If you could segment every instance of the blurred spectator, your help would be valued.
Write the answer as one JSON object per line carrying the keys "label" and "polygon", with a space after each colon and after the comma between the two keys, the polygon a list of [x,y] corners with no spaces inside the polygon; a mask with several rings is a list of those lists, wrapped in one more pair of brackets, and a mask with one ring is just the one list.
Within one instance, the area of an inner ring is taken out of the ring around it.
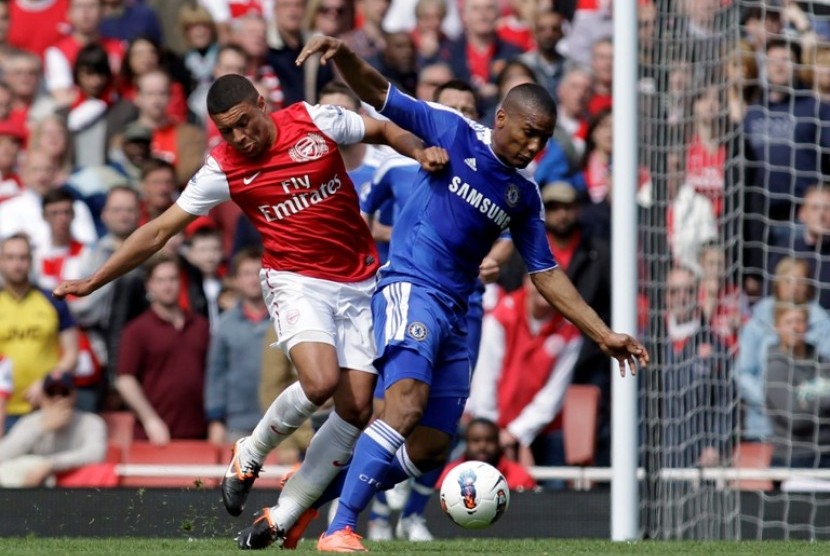
{"label": "blurred spectator", "polygon": [[587,111],[593,85],[593,78],[588,71],[580,68],[574,68],[567,71],[563,77],[557,90],[558,108],[556,127],[563,129],[570,138],[577,155],[581,158],[584,153],[588,126],[587,117]]}
{"label": "blurred spectator", "polygon": [[483,461],[495,467],[505,477],[509,489],[519,491],[537,489],[537,483],[523,465],[509,459],[504,453],[499,442],[499,429],[497,424],[490,420],[483,418],[476,418],[469,422],[464,435],[465,451],[461,457],[447,464],[441,476],[438,480],[437,485],[441,485],[448,472],[465,461]]}
{"label": "blurred spectator", "polygon": [[0,442],[0,487],[34,487],[48,485],[54,480],[54,475],[73,470],[89,464],[102,462],[106,456],[107,444],[106,424],[99,415],[74,409],[76,393],[71,374],[52,373],[44,379],[43,388],[44,392],[41,408],[21,419]]}
{"label": "blurred spectator", "polygon": [[232,28],[239,20],[251,15],[261,17],[269,17],[270,15],[265,12],[265,6],[269,2],[266,0],[199,0],[199,3],[207,9],[217,26],[220,42],[226,43],[232,33]]}
{"label": "blurred spectator", "polygon": [[0,353],[0,439],[5,433],[6,408],[8,400],[13,390],[12,364],[11,361]]}
{"label": "blurred spectator", "polygon": [[592,60],[593,48],[598,41],[609,39],[612,35],[613,29],[612,13],[613,9],[613,0],[601,0],[594,2],[578,2],[577,9],[571,19],[570,29],[563,40],[558,44],[559,53],[577,66],[590,67]]}
{"label": "blurred spectator", "polygon": [[[13,94],[11,89],[5,81],[0,80],[0,121],[5,121],[10,118],[12,111],[12,106]],[[2,72],[5,65],[5,59],[0,56],[0,76],[2,76]]]}
{"label": "blurred spectator", "polygon": [[74,160],[79,167],[84,168],[105,165],[109,139],[115,131],[107,119],[110,108],[114,102],[114,79],[108,63],[106,51],[97,44],[93,43],[82,48],[78,54],[73,69],[74,82],[76,86],[71,93],[74,97],[68,111],[68,127],[71,132],[74,145]]}
{"label": "blurred spectator", "polygon": [[419,72],[415,95],[420,100],[433,101],[435,94],[437,88],[453,79],[453,74],[451,69],[447,64],[439,62],[424,66],[422,66]]}
{"label": "blurred spectator", "polygon": [[103,18],[100,25],[102,35],[126,42],[130,42],[140,36],[147,36],[157,44],[163,44],[162,32],[158,17],[153,9],[140,1],[132,0],[103,0]]}
{"label": "blurred spectator", "polygon": [[659,336],[666,339],[664,345],[654,347],[651,351],[661,366],[661,387],[663,392],[661,407],[662,460],[665,467],[686,467],[691,462],[704,467],[716,466],[731,455],[731,438],[736,426],[733,413],[736,405],[730,397],[732,391],[727,352],[721,342],[707,329],[697,302],[698,280],[691,270],[676,266],[668,273],[665,292],[666,311],[662,324],[666,333]]}
{"label": "blurred spectator", "polygon": [[139,36],[132,40],[127,48],[117,83],[118,93],[123,100],[139,104],[140,87],[139,82],[143,76],[159,71],[164,72],[169,78],[169,89],[165,110],[168,118],[176,122],[184,122],[187,117],[187,96],[183,84],[178,80],[173,78],[173,66],[169,58],[159,45],[147,37]]}
{"label": "blurred spectator", "polygon": [[[43,217],[42,198],[50,191],[57,189],[54,184],[58,166],[46,152],[29,150],[21,167],[21,179],[25,188],[21,194],[0,205],[0,238],[7,237],[15,233],[22,232],[28,235],[36,252],[49,244],[49,228]],[[98,238],[89,208],[81,201],[75,201],[73,207],[75,218],[72,224],[72,236],[82,243],[91,244]]]}
{"label": "blurred spectator", "polygon": [[411,34],[402,32],[386,34],[384,48],[376,56],[369,61],[374,67],[398,87],[407,94],[414,95],[418,79],[416,54]]}
{"label": "blurred spectator", "polygon": [[724,69],[725,79],[729,85],[726,92],[730,125],[741,125],[746,111],[747,105],[753,102],[758,92],[758,66],[750,45],[745,40],[741,40],[735,49],[728,53]]}
{"label": "blurred spectator", "polygon": [[[259,402],[261,412],[265,412],[279,395],[288,387],[298,380],[296,369],[286,354],[282,350],[277,348],[278,339],[274,327],[269,325],[266,331],[262,346],[262,363],[259,387]],[[284,441],[276,449],[279,461],[285,464],[298,463],[302,458],[312,437],[315,428],[311,423],[316,423],[318,428],[325,421],[333,407],[332,402],[327,402]]]}
{"label": "blurred spectator", "polygon": [[73,70],[78,54],[83,48],[91,44],[98,44],[107,55],[103,58],[108,61],[112,74],[117,74],[124,58],[125,49],[122,41],[101,36],[99,28],[102,16],[102,0],[69,0],[69,6],[67,17],[72,30],[71,34],[46,49],[44,57],[45,85],[57,103],[62,106],[71,106],[75,101]]}
{"label": "blurred spectator", "polygon": [[312,57],[299,67],[295,62],[310,34],[304,26],[304,15],[307,13],[304,0],[275,0],[274,5],[275,25],[269,32],[269,44],[273,47],[268,56],[281,79],[285,106],[304,100],[310,103],[316,103],[320,89],[334,77],[330,65],[323,66],[319,62],[319,57]]}
{"label": "blurred spectator", "polygon": [[144,0],[144,4],[148,5],[156,14],[161,24],[162,28],[163,39],[159,44],[164,44],[166,48],[175,53],[181,56],[186,50],[186,45],[178,23],[178,15],[182,7],[187,4],[192,4],[192,0]]}
{"label": "blurred spectator", "polygon": [[141,198],[141,214],[139,224],[142,224],[159,216],[173,204],[176,190],[176,175],[174,167],[168,162],[162,159],[152,158],[142,168],[140,188]]}
{"label": "blurred spectator", "polygon": [[110,164],[126,177],[130,186],[138,190],[141,179],[142,169],[151,159],[151,146],[153,131],[138,122],[132,122],[125,127],[119,139],[115,141],[111,145],[109,153]]}
{"label": "blurred spectator", "polygon": [[186,239],[183,247],[185,263],[182,275],[182,290],[180,294],[180,305],[185,309],[196,313],[208,318],[211,328],[214,333],[219,320],[219,313],[218,298],[222,288],[221,279],[223,256],[221,232],[208,225],[197,229]]}
{"label": "blurred spectator", "polygon": [[748,314],[748,303],[740,288],[734,284],[725,283],[726,270],[724,246],[718,242],[710,242],[702,246],[700,252],[700,264],[701,274],[698,298],[705,320],[714,333],[717,334],[731,353],[737,352],[738,342],[738,336]]}
{"label": "blurred spectator", "polygon": [[775,268],[778,262],[785,256],[792,256],[808,262],[810,269],[809,279],[817,291],[817,301],[824,308],[830,311],[830,184],[816,184],[808,187],[802,204],[798,212],[798,221],[801,225],[794,229],[788,236],[773,243],[769,248],[767,268]]}
{"label": "blurred spectator", "polygon": [[415,23],[415,28],[411,31],[417,54],[418,67],[423,68],[428,65],[440,62],[447,62],[450,58],[449,49],[451,42],[442,29],[442,23],[447,15],[447,0],[418,0],[414,7]]}
{"label": "blurred spectator", "polygon": [[0,121],[0,204],[7,200],[20,194],[23,190],[20,177],[17,172],[19,155],[26,136],[25,131],[21,126],[12,121]]}
{"label": "blurred spectator", "polygon": [[700,274],[700,257],[703,246],[718,239],[718,232],[713,207],[708,198],[696,192],[685,175],[683,156],[680,151],[676,150],[667,154],[667,177],[666,181],[668,202],[666,213],[666,230],[669,246],[673,259],[677,263]]}
{"label": "blurred spectator", "polygon": [[694,119],[692,136],[687,147],[685,162],[686,181],[695,192],[705,196],[712,204],[716,218],[720,218],[723,213],[725,169],[727,152],[723,139],[727,130],[720,101],[718,87],[712,85],[702,90],[695,98],[692,105]]}
{"label": "blurred spectator", "polygon": [[339,36],[350,29],[353,19],[352,7],[344,0],[308,0],[303,21],[303,29],[313,35],[318,33],[329,36]]}
{"label": "blurred spectator", "polygon": [[[383,29],[387,32],[405,31],[410,32],[414,31],[417,25],[417,8],[419,0],[395,0],[391,5],[383,23]],[[456,39],[462,34],[462,24],[459,12],[462,3],[456,1],[444,0],[444,14],[439,22],[442,33],[452,40]]]}
{"label": "blurred spectator", "polygon": [[[607,241],[598,235],[589,233],[585,225],[584,208],[580,203],[577,191],[568,183],[544,184],[542,191],[542,198],[545,210],[545,224],[549,244],[557,262],[575,285],[581,295],[597,312],[604,321],[608,322],[611,316],[611,262],[610,249]],[[583,341],[573,374],[572,382],[576,384],[591,384],[599,387],[602,394],[598,427],[597,463],[602,465],[610,462],[610,416],[611,380],[609,361],[594,342]]]}
{"label": "blurred spectator", "polygon": [[534,71],[537,83],[542,84],[558,103],[558,90],[559,84],[564,74],[565,66],[565,59],[557,52],[556,48],[559,42],[563,37],[563,30],[564,19],[561,14],[553,10],[540,10],[534,14],[533,25],[533,33],[536,49],[522,54],[520,59]]}
{"label": "blurred spectator", "polygon": [[230,41],[243,49],[248,54],[248,64],[245,73],[252,81],[262,83],[269,93],[264,97],[276,108],[283,108],[285,100],[280,77],[269,59],[269,47],[267,41],[267,24],[263,17],[254,13],[250,13],[233,21],[231,27]]}
{"label": "blurred spectator", "polygon": [[40,151],[51,157],[58,169],[52,185],[59,186],[67,183],[73,171],[73,147],[65,117],[58,115],[51,115],[38,120],[31,132],[27,147],[28,151]]}
{"label": "blurred spectator", "polygon": [[41,89],[42,71],[41,62],[37,55],[24,51],[16,51],[7,56],[3,70],[3,77],[13,94],[12,103],[12,110],[9,118],[17,124],[26,128],[28,123],[38,121],[41,117],[53,113],[56,107],[53,99]]}
{"label": "blurred spectator", "polygon": [[38,287],[51,292],[62,280],[74,280],[86,277],[90,274],[89,263],[91,252],[89,247],[77,241],[71,234],[71,227],[74,217],[74,198],[67,190],[58,189],[48,192],[42,199],[43,218],[49,227],[50,235],[50,242],[36,252],[34,270]]}
{"label": "blurred spectator", "polygon": [[509,91],[514,87],[521,84],[530,83],[537,84],[535,72],[526,64],[518,58],[508,60],[498,75],[496,79],[497,94],[496,103],[491,105],[489,110],[484,117],[484,121],[487,125],[492,127],[494,124],[496,108],[503,100]]}
{"label": "blurred spectator", "polygon": [[371,58],[385,49],[385,39],[381,24],[391,4],[391,0],[356,0],[357,10],[361,17],[362,24],[359,28],[345,33],[342,38],[354,51],[360,58]]}
{"label": "blurred spectator", "polygon": [[184,186],[201,165],[204,157],[205,145],[205,133],[193,124],[180,123],[170,118],[167,108],[171,97],[171,78],[160,70],[154,70],[141,76],[137,81],[138,91],[134,102],[138,110],[138,122],[153,131],[151,149],[154,157],[160,158],[172,164],[175,169],[176,184]]}
{"label": "blurred spectator", "polygon": [[765,358],[771,346],[777,342],[774,323],[774,308],[777,303],[784,302],[808,306],[809,311],[806,341],[815,346],[820,355],[830,359],[830,344],[824,340],[830,336],[830,315],[814,300],[815,288],[809,279],[809,266],[806,261],[787,257],[776,264],[773,285],[773,295],[760,300],[753,306],[752,315],[740,332],[738,356],[735,364],[736,378],[744,414],[743,436],[749,440],[764,440],[772,434],[772,424],[763,409],[765,401],[764,387],[766,371]]}
{"label": "blurred spectator", "polygon": [[237,254],[232,261],[230,279],[240,298],[238,302],[221,316],[219,323],[212,335],[207,368],[205,399],[205,412],[208,423],[208,440],[222,447],[252,433],[261,415],[258,399],[263,350],[262,346],[266,332],[270,327],[270,320],[263,298],[259,275],[261,264],[261,251],[247,250]]}
{"label": "blurred spectator", "polygon": [[811,87],[821,101],[827,103],[830,99],[830,45],[823,44],[805,53],[803,66],[800,73],[801,78],[806,86]]}
{"label": "blurred spectator", "polygon": [[[747,158],[745,184],[749,189],[745,208],[749,226],[745,240],[750,248],[747,274],[751,276],[763,268],[762,256],[763,245],[778,244],[791,233],[796,217],[796,210],[808,186],[815,182],[827,165],[827,155],[822,152],[830,148],[830,106],[819,102],[813,95],[798,90],[798,82],[793,67],[800,61],[793,44],[784,41],[770,41],[767,45],[767,86],[763,88],[761,98],[749,106],[743,125],[747,144],[745,152]],[[756,294],[760,285],[750,281],[748,294]]]}
{"label": "blurred spectator", "polygon": [[0,352],[12,362],[13,390],[6,406],[6,430],[10,429],[19,418],[29,413],[42,402],[43,395],[43,379],[51,373],[73,373],[77,362],[78,352],[78,336],[74,321],[65,302],[55,299],[51,294],[38,289],[29,279],[32,268],[32,250],[26,237],[20,234],[3,239],[0,245],[0,277],[4,286],[0,291]]}
{"label": "blurred spectator", "polygon": [[[143,269],[138,267],[87,296],[71,301],[70,310],[89,338],[99,361],[110,370],[109,383],[113,384],[121,333],[125,324],[146,310],[147,304]],[[87,270],[90,274],[97,270],[138,226],[139,216],[139,196],[134,189],[124,186],[116,186],[108,192],[105,205],[102,212],[102,218],[107,233],[93,245]]]}
{"label": "blurred spectator", "polygon": [[610,38],[598,40],[592,47],[591,62],[591,69],[593,76],[593,88],[592,95],[588,103],[588,112],[592,115],[596,115],[603,111],[612,109],[612,101],[613,61],[613,42]]}
{"label": "blurred spectator", "polygon": [[536,46],[532,29],[532,25],[535,20],[537,10],[551,7],[552,2],[538,2],[534,0],[509,0],[501,5],[501,16],[497,25],[498,37],[504,41],[515,45],[525,52],[534,50]]}
{"label": "blurred spectator", "polygon": [[0,68],[1,68],[8,54],[12,51],[13,47],[9,42],[10,32],[10,11],[9,0],[0,1]]}
{"label": "blurred spectator", "polygon": [[[246,73],[250,57],[243,49],[234,44],[227,44],[220,47],[217,53],[216,63],[213,68],[212,81],[226,74],[236,73],[242,75]],[[207,96],[207,89],[196,89],[188,99],[188,103],[199,121],[203,122],[207,137],[207,148],[209,152],[222,141],[221,135],[212,120],[208,117],[206,100]]]}
{"label": "blurred spectator", "polygon": [[183,58],[184,64],[191,76],[193,89],[188,98],[188,107],[191,113],[196,114],[203,123],[206,113],[205,105],[208,90],[214,79],[214,69],[217,62],[219,47],[215,25],[210,15],[204,7],[198,6],[184,5],[179,15],[180,26],[187,43],[188,49]]}
{"label": "blurred spectator", "polygon": [[204,418],[204,379],[209,337],[209,323],[204,317],[182,310],[179,306],[179,266],[175,259],[160,254],[146,264],[146,285],[150,308],[125,326],[118,356],[116,387],[126,403],[137,415],[135,435],[137,439],[149,439],[153,444],[165,445],[172,439],[205,439],[207,432],[207,424]]}
{"label": "blurred spectator", "polygon": [[806,306],[783,302],[776,304],[774,311],[775,331],[779,341],[769,349],[766,361],[767,370],[765,382],[766,402],[765,409],[772,423],[772,435],[768,440],[774,448],[772,465],[794,468],[830,468],[830,372],[830,362],[819,355],[815,347],[805,341],[809,311]]}
{"label": "blurred spectator", "polygon": [[462,20],[464,24],[464,35],[452,43],[450,64],[456,78],[471,82],[481,98],[486,109],[494,103],[498,93],[495,80],[507,61],[521,54],[521,49],[498,38],[495,27],[499,16],[497,0],[465,0],[462,9]]}
{"label": "blurred spectator", "polygon": [[15,23],[10,27],[8,40],[11,45],[19,49],[27,51],[39,58],[43,56],[47,48],[59,42],[70,31],[66,18],[70,0],[10,0],[10,19]]}
{"label": "blurred spectator", "polygon": [[500,446],[510,458],[526,465],[564,465],[564,446],[559,416],[567,388],[570,384],[582,343],[582,338],[577,328],[554,310],[536,290],[527,276],[523,287],[502,299],[491,313],[485,317],[482,329],[480,357],[473,374],[470,395],[466,410],[471,416],[489,418],[498,424]]}
{"label": "blurred spectator", "polygon": [[587,130],[586,145],[583,160],[584,178],[589,198],[592,203],[598,203],[604,200],[609,194],[611,190],[611,170],[613,147],[613,118],[610,110],[604,110],[594,116]]}

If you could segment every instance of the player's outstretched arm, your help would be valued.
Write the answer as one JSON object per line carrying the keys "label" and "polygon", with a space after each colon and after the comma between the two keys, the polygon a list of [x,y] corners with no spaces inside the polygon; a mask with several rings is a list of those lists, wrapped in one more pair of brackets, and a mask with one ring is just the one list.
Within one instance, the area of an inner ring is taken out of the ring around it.
{"label": "player's outstretched arm", "polygon": [[361,99],[379,110],[385,102],[389,86],[388,80],[368,63],[361,59],[341,40],[326,36],[319,35],[313,37],[308,41],[296,60],[296,65],[301,65],[310,56],[317,53],[321,54],[320,63],[324,66],[331,59],[340,71],[342,77]]}
{"label": "player's outstretched arm", "polygon": [[364,141],[368,143],[389,145],[399,153],[418,162],[425,171],[432,172],[441,170],[449,161],[449,154],[443,147],[427,147],[422,139],[408,131],[402,129],[392,122],[378,120],[365,116],[360,116],[364,119],[365,132]]}
{"label": "player's outstretched arm", "polygon": [[53,292],[56,297],[61,298],[69,295],[84,296],[89,294],[104,285],[128,272],[142,263],[164,246],[170,238],[181,231],[197,217],[188,213],[174,204],[162,214],[136,230],[91,277],[80,280],[65,281],[58,285]]}
{"label": "player's outstretched arm", "polygon": [[580,295],[564,271],[557,267],[551,270],[532,274],[531,278],[535,286],[546,300],[563,315],[575,325],[587,336],[597,343],[604,353],[618,360],[620,364],[620,372],[624,377],[626,363],[630,367],[632,374],[636,373],[635,358],[641,367],[649,364],[649,354],[643,345],[634,338],[626,334],[614,333]]}

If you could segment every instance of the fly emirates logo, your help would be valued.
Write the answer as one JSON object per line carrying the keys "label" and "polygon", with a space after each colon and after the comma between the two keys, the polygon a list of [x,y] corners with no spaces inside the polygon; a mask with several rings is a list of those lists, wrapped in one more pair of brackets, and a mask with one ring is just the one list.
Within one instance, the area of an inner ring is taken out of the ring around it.
{"label": "fly emirates logo", "polygon": [[292,177],[279,183],[286,194],[293,196],[277,204],[271,205],[263,205],[257,206],[267,222],[280,221],[309,207],[322,202],[336,194],[342,185],[342,180],[337,174],[330,180],[320,185],[317,189],[312,190],[311,178],[307,174],[300,177]]}

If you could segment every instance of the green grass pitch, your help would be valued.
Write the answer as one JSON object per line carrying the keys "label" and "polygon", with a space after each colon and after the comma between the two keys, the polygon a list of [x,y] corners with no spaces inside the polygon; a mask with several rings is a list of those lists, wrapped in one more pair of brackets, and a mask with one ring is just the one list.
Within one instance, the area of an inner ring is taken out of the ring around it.
{"label": "green grass pitch", "polygon": [[[823,542],[810,543],[802,541],[728,542],[665,542],[655,541],[628,543],[617,543],[595,540],[561,540],[557,539],[529,540],[464,539],[460,540],[446,540],[424,543],[389,542],[385,543],[366,543],[371,553],[404,556],[459,555],[468,554],[502,556],[511,554],[534,555],[661,555],[772,555],[776,556],[826,554],[830,551],[830,544]],[[78,554],[93,555],[130,554],[130,556],[196,554],[203,556],[236,554],[240,552],[230,540],[115,538],[111,539],[55,538],[45,539],[26,537],[24,538],[0,538],[0,554],[17,555],[49,555]],[[300,545],[295,554],[317,554],[314,541],[305,540]],[[259,554],[277,554],[280,548],[273,547]]]}

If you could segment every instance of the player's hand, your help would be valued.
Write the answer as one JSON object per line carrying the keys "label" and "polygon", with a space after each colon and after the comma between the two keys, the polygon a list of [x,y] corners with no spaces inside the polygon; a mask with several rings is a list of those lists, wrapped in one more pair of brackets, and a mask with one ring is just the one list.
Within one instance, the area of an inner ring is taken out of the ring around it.
{"label": "player's hand", "polygon": [[415,153],[415,158],[419,163],[423,169],[429,172],[434,172],[443,169],[449,161],[449,154],[444,148],[432,146],[421,149]]}
{"label": "player's hand", "polygon": [[53,290],[53,294],[56,298],[61,299],[71,296],[83,297],[88,295],[96,289],[92,283],[91,279],[87,278],[88,279],[76,280],[71,280],[62,282]]}
{"label": "player's hand", "polygon": [[490,257],[485,257],[482,261],[479,268],[479,277],[483,283],[487,284],[495,282],[498,278],[500,274],[500,266],[497,260]]}
{"label": "player's hand", "polygon": [[297,66],[301,66],[310,55],[317,53],[321,53],[320,64],[325,66],[327,61],[336,55],[341,49],[348,48],[341,40],[331,37],[322,35],[318,35],[311,38],[306,44],[297,58],[295,62]]}
{"label": "player's hand", "polygon": [[619,362],[620,368],[620,374],[624,377],[626,373],[626,364],[629,366],[632,376],[636,375],[637,368],[636,363],[643,367],[647,366],[650,360],[648,352],[642,344],[631,336],[625,334],[610,332],[599,345],[602,351]]}

